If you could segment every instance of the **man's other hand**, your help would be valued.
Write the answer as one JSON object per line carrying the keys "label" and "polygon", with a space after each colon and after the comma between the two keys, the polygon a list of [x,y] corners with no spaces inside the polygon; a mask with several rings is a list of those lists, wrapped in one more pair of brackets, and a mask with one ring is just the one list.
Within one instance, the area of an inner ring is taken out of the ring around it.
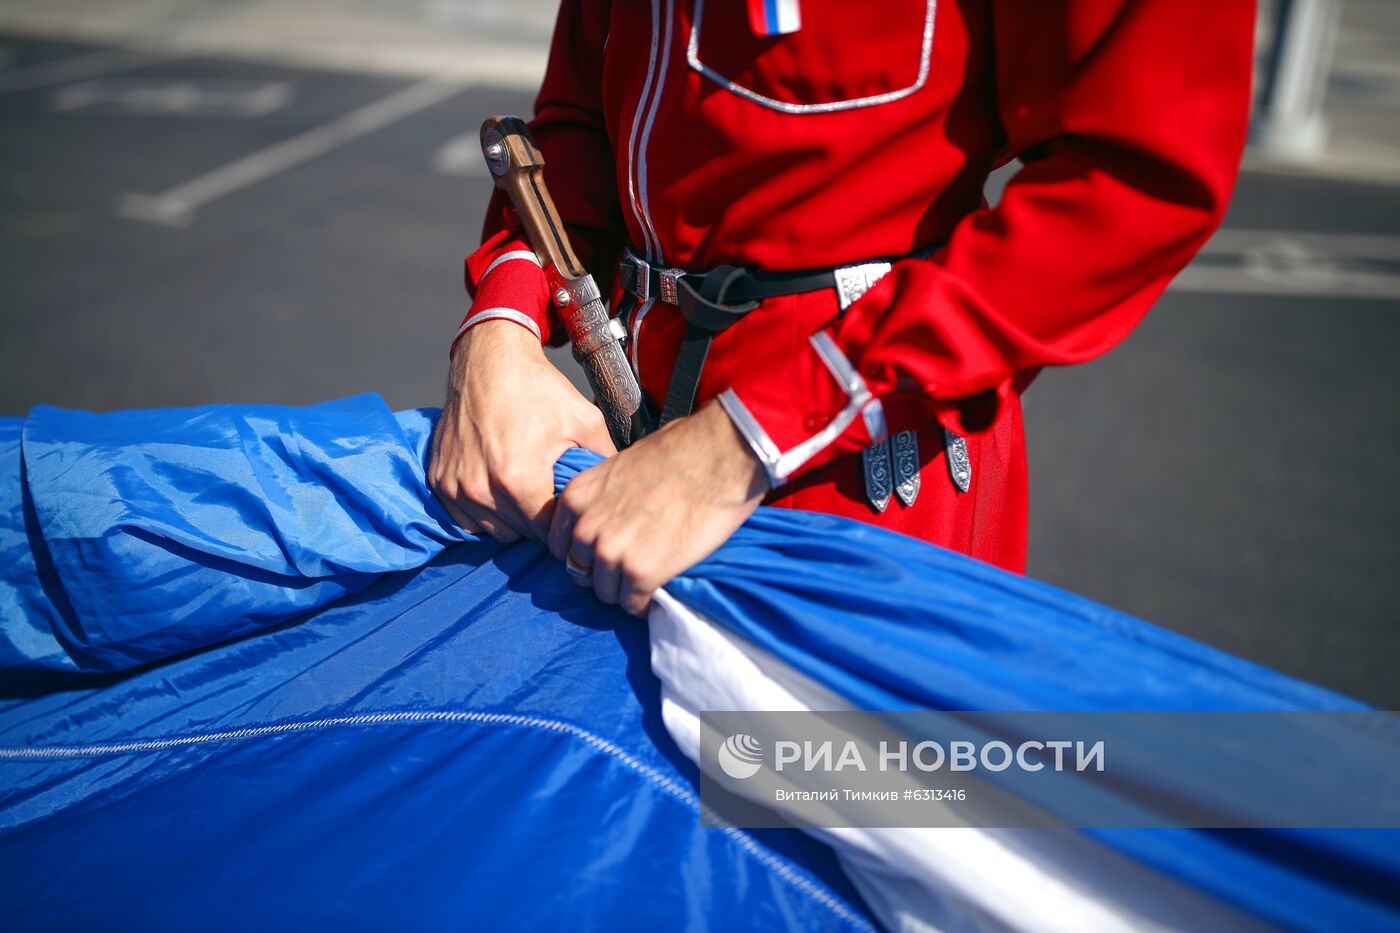
{"label": "man's other hand", "polygon": [[510,321],[487,321],[471,329],[459,342],[450,367],[446,400],[434,436],[428,475],[429,484],[452,518],[469,534],[485,533],[505,543],[521,537],[546,537],[554,508],[552,465],[564,451],[577,445],[607,456],[616,452],[601,414],[546,358],[536,336]]}
{"label": "man's other hand", "polygon": [[560,498],[548,536],[551,553],[574,568],[575,582],[593,588],[604,602],[618,604],[636,616],[644,613],[656,589],[718,549],[756,508],[768,489],[767,475],[723,410],[713,402],[690,417],[682,418],[572,479]]}

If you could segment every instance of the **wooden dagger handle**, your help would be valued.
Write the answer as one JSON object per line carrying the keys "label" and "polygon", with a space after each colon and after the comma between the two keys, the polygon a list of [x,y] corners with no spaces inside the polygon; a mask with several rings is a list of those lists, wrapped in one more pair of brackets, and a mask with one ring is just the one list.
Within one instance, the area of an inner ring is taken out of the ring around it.
{"label": "wooden dagger handle", "polygon": [[544,159],[523,121],[514,116],[498,116],[486,119],[481,130],[481,143],[496,187],[508,195],[517,209],[528,239],[545,265],[554,264],[566,278],[580,278],[586,273],[574,252],[543,178]]}
{"label": "wooden dagger handle", "polygon": [[578,260],[543,179],[544,160],[527,128],[519,118],[506,116],[488,118],[481,130],[482,150],[497,188],[505,192],[514,204],[529,242],[541,261],[553,302],[570,341],[575,359],[580,363],[606,421],[615,445],[619,450],[650,429],[637,380],[626,359],[617,322],[612,321],[595,282]]}

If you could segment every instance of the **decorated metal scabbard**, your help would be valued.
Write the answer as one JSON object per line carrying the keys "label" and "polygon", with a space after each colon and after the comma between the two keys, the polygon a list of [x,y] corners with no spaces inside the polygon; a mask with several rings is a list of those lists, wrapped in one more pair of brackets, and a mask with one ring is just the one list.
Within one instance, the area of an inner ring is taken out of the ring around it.
{"label": "decorated metal scabbard", "polygon": [[511,198],[528,238],[545,271],[553,301],[571,343],[574,356],[584,370],[614,442],[620,450],[646,430],[641,410],[641,391],[626,358],[623,343],[626,331],[609,315],[597,285],[578,260],[543,179],[544,160],[523,121],[517,117],[492,117],[483,124],[481,135],[482,149],[495,184]]}
{"label": "decorated metal scabbard", "polygon": [[615,319],[611,318],[591,274],[572,279],[563,277],[557,266],[551,265],[546,271],[556,307],[571,343],[573,354],[584,370],[617,449],[626,448],[640,433],[638,414],[641,404],[641,391],[625,354],[623,342],[625,331]]}

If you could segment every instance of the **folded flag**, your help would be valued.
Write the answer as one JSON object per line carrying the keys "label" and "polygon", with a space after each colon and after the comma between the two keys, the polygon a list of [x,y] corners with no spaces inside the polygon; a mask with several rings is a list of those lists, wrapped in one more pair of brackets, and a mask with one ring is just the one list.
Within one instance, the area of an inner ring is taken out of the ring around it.
{"label": "folded flag", "polygon": [[[0,419],[0,890],[8,929],[152,928],[536,926],[837,929],[1248,929],[1385,929],[1400,926],[1400,850],[1394,830],[995,829],[768,831],[703,828],[697,789],[698,716],[719,709],[1150,710],[1366,710],[1361,704],[1208,648],[1072,595],[899,535],[829,516],[761,508],[723,548],[666,587],[645,627],[579,589],[537,543],[504,546],[466,536],[438,506],[424,479],[436,411],[392,412],[375,396],[305,407],[247,406],[92,414],[39,407],[24,421]],[[572,450],[554,468],[558,488],[598,458]]]}

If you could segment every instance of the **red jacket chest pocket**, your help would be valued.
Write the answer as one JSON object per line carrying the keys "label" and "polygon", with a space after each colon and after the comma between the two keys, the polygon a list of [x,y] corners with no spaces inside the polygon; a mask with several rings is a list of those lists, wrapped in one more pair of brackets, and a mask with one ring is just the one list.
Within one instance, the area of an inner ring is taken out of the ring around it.
{"label": "red jacket chest pocket", "polygon": [[754,35],[743,0],[696,0],[687,53],[689,65],[722,87],[761,106],[788,113],[818,113],[872,106],[900,99],[920,90],[928,80],[932,54],[936,0],[886,0],[880,4],[852,3],[848,0],[800,0],[801,28],[792,34],[770,37]]}

